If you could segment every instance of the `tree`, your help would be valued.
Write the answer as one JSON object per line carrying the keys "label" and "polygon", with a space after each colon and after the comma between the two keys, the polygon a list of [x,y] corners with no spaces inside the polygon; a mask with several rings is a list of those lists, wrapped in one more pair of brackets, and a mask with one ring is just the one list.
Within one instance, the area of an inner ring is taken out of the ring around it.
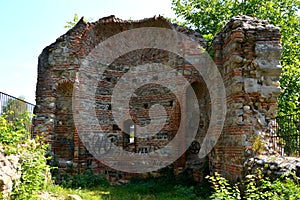
{"label": "tree", "polygon": [[300,37],[299,15],[300,5],[300,1],[294,0],[268,0],[264,1],[258,0],[172,0],[172,8],[175,12],[177,16],[183,19],[185,24],[202,34],[208,41],[212,40],[214,35],[219,32],[229,19],[237,15],[250,15],[262,19],[267,20],[271,23],[281,28],[283,52],[281,60],[281,64],[283,67],[282,75],[280,80],[282,91],[281,95],[279,97],[278,114],[281,115],[292,114],[300,111],[300,45],[299,41]]}

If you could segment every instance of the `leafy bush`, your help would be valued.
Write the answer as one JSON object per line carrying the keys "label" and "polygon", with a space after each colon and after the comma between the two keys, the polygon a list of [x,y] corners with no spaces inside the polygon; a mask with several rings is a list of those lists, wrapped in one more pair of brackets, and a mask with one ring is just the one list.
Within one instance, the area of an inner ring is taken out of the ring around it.
{"label": "leafy bush", "polygon": [[293,200],[300,199],[300,186],[296,183],[291,178],[287,177],[282,177],[273,181],[272,181],[267,177],[263,177],[260,173],[246,176],[245,181],[239,185],[244,190],[240,190],[238,186],[237,184],[231,185],[227,180],[216,173],[214,176],[209,176],[207,177],[211,183],[214,190],[214,192],[211,196],[211,199],[216,199],[220,200],[221,199],[225,200],[242,199],[252,200],[261,199],[270,200],[268,199],[277,200],[282,200],[286,199]]}
{"label": "leafy bush", "polygon": [[262,178],[261,176],[253,175],[248,175],[246,180],[245,189],[245,198],[250,199],[268,199],[279,200],[286,199],[293,200],[300,199],[300,188],[298,184],[294,182],[295,181],[290,178],[286,177],[281,177],[281,179],[277,179],[273,181],[272,181],[267,177]]}
{"label": "leafy bush", "polygon": [[15,186],[13,189],[13,193],[16,199],[35,199],[37,192],[43,189],[46,183],[47,179],[50,169],[48,165],[46,165],[47,158],[45,157],[45,153],[47,146],[41,143],[38,138],[32,140],[30,139],[25,140],[23,144],[16,148],[20,155],[21,161],[20,159],[21,167],[21,179],[15,182]]}
{"label": "leafy bush", "polygon": [[38,137],[34,139],[30,139],[30,134],[27,130],[26,126],[31,121],[28,113],[24,113],[17,118],[15,118],[11,121],[6,120],[6,114],[0,115],[0,145],[4,147],[6,155],[13,154],[17,154],[19,157],[19,163],[21,167],[21,179],[14,182],[12,194],[12,199],[37,199],[37,192],[44,188],[46,181],[47,176],[49,173],[49,167],[50,166],[46,165],[47,158],[45,157],[45,153],[48,145],[44,144],[42,137]]}
{"label": "leafy bush", "polygon": [[216,172],[214,176],[207,176],[207,180],[208,178],[210,182],[211,183],[214,190],[214,192],[211,196],[211,199],[222,200],[236,200],[241,199],[240,192],[240,191],[237,185],[231,185],[229,182],[229,181],[222,177],[217,173]]}
{"label": "leafy bush", "polygon": [[0,143],[4,145],[14,146],[15,147],[19,144],[23,142],[24,139],[28,138],[29,134],[26,127],[30,122],[30,118],[28,113],[24,113],[19,116],[21,117],[16,118],[15,117],[13,121],[8,121],[7,119],[10,114],[14,112],[12,111],[7,112],[9,113],[4,113],[4,114],[0,116]]}

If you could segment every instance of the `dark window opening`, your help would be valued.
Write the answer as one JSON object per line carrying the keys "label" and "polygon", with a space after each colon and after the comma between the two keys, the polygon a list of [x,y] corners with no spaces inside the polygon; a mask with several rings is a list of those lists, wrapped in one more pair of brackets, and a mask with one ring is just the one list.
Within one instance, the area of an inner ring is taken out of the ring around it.
{"label": "dark window opening", "polygon": [[119,125],[113,124],[113,130],[120,131],[121,129],[117,126]]}
{"label": "dark window opening", "polygon": [[127,145],[133,144],[137,141],[135,141],[136,133],[136,125],[131,121],[133,120],[128,120],[124,122],[123,133],[123,147],[126,148],[129,146]]}

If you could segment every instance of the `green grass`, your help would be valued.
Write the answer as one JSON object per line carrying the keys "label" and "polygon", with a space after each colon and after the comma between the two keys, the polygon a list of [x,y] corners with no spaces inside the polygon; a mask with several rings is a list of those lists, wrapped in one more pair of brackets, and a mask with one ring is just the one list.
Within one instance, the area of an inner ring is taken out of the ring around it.
{"label": "green grass", "polygon": [[[56,199],[60,200],[67,199],[69,193],[79,195],[82,199],[93,200],[203,200],[211,198],[216,200],[223,199],[241,199],[242,195],[247,199],[300,199],[300,189],[299,185],[287,177],[286,179],[277,179],[273,181],[266,177],[252,175],[247,177],[241,186],[245,189],[241,192],[237,185],[231,185],[229,181],[217,174],[207,179],[200,183],[196,183],[192,181],[186,176],[166,176],[158,178],[154,178],[140,179],[136,178],[131,180],[128,184],[122,185],[112,185],[108,184],[107,180],[103,178],[103,175],[92,175],[89,171],[80,175],[62,175],[60,185],[49,184],[46,191],[56,195]],[[213,196],[210,186],[214,185],[214,189]]]}
{"label": "green grass", "polygon": [[49,192],[55,195],[57,199],[62,199],[60,200],[67,199],[69,193],[70,194],[75,194],[79,196],[83,199],[92,200],[100,200],[104,199],[103,196],[107,195],[109,192],[105,190],[100,187],[99,188],[87,189],[83,189],[79,188],[77,189],[65,188],[61,186],[53,184],[51,184],[47,186],[45,191]]}
{"label": "green grass", "polygon": [[199,200],[208,199],[208,195],[210,195],[210,189],[207,183],[188,185],[181,185],[175,180],[171,181],[163,178],[154,179],[140,180],[134,180],[129,183],[125,185],[106,185],[98,186],[90,188],[68,188],[57,185],[52,184],[47,187],[46,191],[61,196],[57,199],[62,199],[66,198],[68,194],[74,194],[78,195],[84,199],[91,200],[157,200],[194,200],[192,199]]}

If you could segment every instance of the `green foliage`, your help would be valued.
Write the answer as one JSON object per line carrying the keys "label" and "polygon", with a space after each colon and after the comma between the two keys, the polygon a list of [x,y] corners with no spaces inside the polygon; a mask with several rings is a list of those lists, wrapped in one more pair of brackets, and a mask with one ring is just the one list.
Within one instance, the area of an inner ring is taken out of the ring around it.
{"label": "green foliage", "polygon": [[253,150],[258,154],[259,154],[264,150],[265,146],[265,142],[262,137],[263,136],[258,135],[254,136],[252,143],[253,141]]}
{"label": "green foliage", "polygon": [[299,199],[300,197],[300,189],[299,185],[295,183],[292,179],[289,178],[279,179],[272,181],[267,177],[263,177],[255,175],[248,175],[245,184],[245,199],[271,199],[275,200],[288,199]]}
{"label": "green foliage", "polygon": [[6,154],[17,154],[20,159],[19,163],[21,167],[21,179],[14,182],[12,194],[12,199],[37,199],[37,192],[44,188],[46,181],[47,174],[49,174],[49,168],[46,164],[47,158],[45,157],[45,153],[48,146],[43,143],[43,139],[38,137],[34,139],[30,139],[30,134],[27,132],[26,125],[30,120],[30,115],[26,114],[21,114],[19,118],[16,118],[12,121],[6,121],[6,114],[0,116],[0,145],[4,147]]}
{"label": "green foliage", "polygon": [[[135,178],[131,179],[130,182],[124,185],[109,185],[105,179],[95,184],[89,185],[89,186],[85,183],[80,185],[85,187],[77,187],[81,184],[73,182],[81,182],[81,183],[90,181],[94,182],[92,176],[98,176],[98,175],[94,175],[91,171],[87,171],[86,174],[78,175],[69,175],[65,174],[60,178],[65,177],[64,180],[69,180],[64,182],[59,185],[49,184],[46,189],[46,191],[53,193],[60,197],[61,195],[66,196],[69,194],[76,194],[80,196],[84,199],[92,199],[127,200],[134,200],[145,199],[152,200],[159,199],[186,200],[190,200],[194,199],[196,200],[207,199],[210,194],[210,189],[209,185],[206,180],[201,183],[195,183],[192,185],[187,185],[180,183],[180,179],[175,179],[175,177],[167,177],[167,176],[156,178],[146,178],[148,179]],[[99,177],[104,178],[101,174]],[[73,178],[76,177],[81,177],[82,178]],[[86,181],[82,181],[83,178]],[[64,184],[67,187],[63,187]]]}
{"label": "green foliage", "polygon": [[20,117],[20,115],[21,115],[27,111],[27,107],[25,102],[21,101],[25,99],[25,98],[21,96],[19,99],[8,99],[7,103],[3,106],[2,111],[3,109],[3,113],[6,113],[5,118],[10,121],[14,120],[16,118]]}
{"label": "green foliage", "polygon": [[196,183],[190,179],[190,182],[182,181],[180,180],[185,180],[180,177],[174,176],[163,176],[161,177],[155,178],[139,179],[135,178],[131,180],[129,184],[122,186],[123,188],[134,193],[144,195],[154,195],[153,199],[172,199],[176,197],[179,199],[204,199],[208,198],[211,193],[208,182],[206,180],[200,183]]}
{"label": "green foliage", "polygon": [[[77,13],[75,13],[72,21],[68,21],[65,23],[67,23],[64,27],[64,28],[69,29],[73,28],[78,22],[79,21],[79,17]],[[88,19],[89,20],[86,19],[82,19],[86,22],[92,21],[92,18]]]}
{"label": "green foliage", "polygon": [[50,168],[46,165],[47,159],[45,156],[46,148],[47,150],[47,145],[44,145],[41,141],[39,137],[34,139],[28,139],[24,140],[23,144],[16,148],[20,155],[21,161],[21,180],[14,182],[13,195],[14,199],[36,199],[38,191],[44,189],[47,180],[47,176],[49,176],[50,172]]}
{"label": "green foliage", "polygon": [[211,195],[211,199],[222,200],[236,200],[241,199],[240,192],[240,191],[237,185],[233,185],[233,186],[229,184],[228,180],[227,180],[219,175],[218,173],[214,173],[216,174],[213,176],[208,176],[205,178],[209,179],[209,180],[212,185],[215,192]]}
{"label": "green foliage", "polygon": [[209,176],[207,177],[211,183],[214,190],[214,192],[211,196],[211,199],[215,199],[217,200],[222,199],[226,200],[241,199],[254,200],[259,199],[268,200],[270,199],[275,200],[279,200],[288,199],[293,200],[300,199],[300,186],[291,179],[287,177],[279,179],[272,181],[267,177],[263,177],[260,173],[253,175],[248,175],[245,180],[239,187],[244,188],[243,191],[239,190],[238,186],[237,184],[231,185],[227,180],[216,173],[214,176]]}
{"label": "green foliage", "polygon": [[176,185],[174,188],[177,194],[177,196],[182,196],[183,198],[190,199],[195,199],[197,198],[197,194],[195,192],[195,188],[192,186],[188,186],[190,187],[180,185]]}
{"label": "green foliage", "polygon": [[282,92],[279,98],[279,115],[290,114],[294,113],[300,110],[300,47],[299,39],[300,35],[299,17],[298,13],[300,6],[300,1],[294,0],[268,0],[264,1],[256,0],[239,0],[241,1],[233,0],[172,0],[173,10],[178,14],[176,15],[186,21],[184,23],[197,31],[203,35],[205,39],[212,40],[213,36],[221,30],[221,29],[231,17],[239,15],[250,15],[258,18],[267,20],[272,24],[281,27],[282,40],[281,38],[283,49],[281,63],[283,67],[282,76],[280,80]]}
{"label": "green foliage", "polygon": [[94,174],[92,170],[87,170],[80,174],[69,174],[65,173],[61,175],[57,174],[54,178],[57,180],[58,184],[64,187],[69,188],[90,188],[98,186],[108,186],[109,184],[107,180],[103,174]]}
{"label": "green foliage", "polygon": [[72,21],[67,21],[67,23],[64,27],[64,28],[69,29],[70,29],[76,25],[76,24],[79,20],[78,14],[76,13],[75,13]]}
{"label": "green foliage", "polygon": [[[8,113],[2,113],[4,114],[0,116],[0,143],[4,145],[14,146],[15,148],[18,144],[22,143],[25,138],[28,138],[29,134],[26,127],[29,122],[30,124],[30,119],[28,114],[27,113],[19,114],[20,117],[16,118],[15,117],[13,121],[7,121],[9,115],[14,112],[12,111],[8,111]],[[7,152],[11,149],[6,149]]]}
{"label": "green foliage", "polygon": [[53,184],[48,184],[46,187],[45,191],[52,194],[51,196],[56,198],[54,199],[69,199],[68,195],[70,194],[74,194],[80,196],[82,199],[87,200],[101,200],[106,199],[108,198],[104,198],[110,194],[110,193],[107,188],[97,187],[96,188],[80,189],[65,188],[61,186]]}

